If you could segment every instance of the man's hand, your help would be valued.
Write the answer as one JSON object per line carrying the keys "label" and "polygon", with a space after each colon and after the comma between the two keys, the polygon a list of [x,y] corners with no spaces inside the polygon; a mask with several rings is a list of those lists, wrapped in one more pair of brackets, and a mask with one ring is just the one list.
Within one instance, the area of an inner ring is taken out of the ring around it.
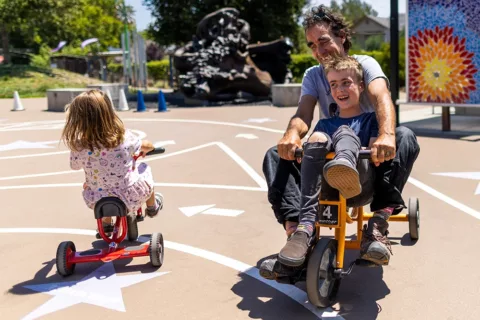
{"label": "man's hand", "polygon": [[375,166],[379,166],[379,164],[385,162],[383,161],[388,161],[395,158],[396,152],[396,140],[394,135],[381,134],[376,140],[373,144],[371,148],[371,158]]}
{"label": "man's hand", "polygon": [[281,158],[287,160],[295,160],[295,151],[297,148],[301,148],[301,140],[299,135],[295,133],[289,132],[288,131],[278,143],[277,146],[278,153],[280,157]]}

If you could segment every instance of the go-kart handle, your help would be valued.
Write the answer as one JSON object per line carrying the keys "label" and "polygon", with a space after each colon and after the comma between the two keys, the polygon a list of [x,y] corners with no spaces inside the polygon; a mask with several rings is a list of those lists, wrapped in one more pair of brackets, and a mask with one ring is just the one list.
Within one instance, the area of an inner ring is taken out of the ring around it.
{"label": "go-kart handle", "polygon": [[[161,147],[157,147],[150,151],[145,155],[148,156],[158,154],[164,153],[165,152],[165,148]],[[136,155],[133,157],[135,161],[144,154],[141,152],[137,155]]]}
{"label": "go-kart handle", "polygon": [[[371,150],[360,150],[359,153],[359,159],[370,159],[371,157]],[[303,156],[303,149],[301,148],[297,148],[295,151],[295,158],[302,158]],[[330,160],[334,158],[335,154],[335,152],[329,152],[326,157],[327,160]]]}

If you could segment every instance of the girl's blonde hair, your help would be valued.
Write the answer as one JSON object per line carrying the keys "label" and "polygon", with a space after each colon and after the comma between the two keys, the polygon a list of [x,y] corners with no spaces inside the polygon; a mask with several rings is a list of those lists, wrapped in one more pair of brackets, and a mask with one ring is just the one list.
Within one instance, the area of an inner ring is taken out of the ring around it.
{"label": "girl's blonde hair", "polygon": [[71,150],[80,151],[84,149],[92,150],[95,148],[112,148],[116,147],[123,142],[125,131],[124,125],[120,118],[118,117],[108,96],[101,91],[95,89],[79,94],[65,109],[67,113],[66,123],[61,138]]}

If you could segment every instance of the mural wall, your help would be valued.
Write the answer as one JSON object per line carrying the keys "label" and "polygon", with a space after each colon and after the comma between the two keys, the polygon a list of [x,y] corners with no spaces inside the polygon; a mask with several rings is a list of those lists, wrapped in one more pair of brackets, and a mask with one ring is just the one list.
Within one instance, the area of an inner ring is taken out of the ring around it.
{"label": "mural wall", "polygon": [[408,0],[408,20],[407,25],[408,35],[407,39],[408,59],[407,93],[409,102],[435,103],[437,105],[457,105],[480,104],[480,0]]}

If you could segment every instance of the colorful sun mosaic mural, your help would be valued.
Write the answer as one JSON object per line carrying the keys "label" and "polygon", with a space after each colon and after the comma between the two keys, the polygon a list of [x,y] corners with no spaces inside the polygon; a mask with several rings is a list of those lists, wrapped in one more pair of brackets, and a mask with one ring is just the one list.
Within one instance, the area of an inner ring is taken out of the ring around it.
{"label": "colorful sun mosaic mural", "polygon": [[480,7],[480,0],[472,0],[468,2],[447,0],[441,1],[425,1],[409,0],[408,33],[408,94],[410,102],[429,102],[450,104],[480,104],[480,27],[476,25],[472,28],[471,20],[475,17],[465,11],[473,9],[472,2],[476,7]]}

